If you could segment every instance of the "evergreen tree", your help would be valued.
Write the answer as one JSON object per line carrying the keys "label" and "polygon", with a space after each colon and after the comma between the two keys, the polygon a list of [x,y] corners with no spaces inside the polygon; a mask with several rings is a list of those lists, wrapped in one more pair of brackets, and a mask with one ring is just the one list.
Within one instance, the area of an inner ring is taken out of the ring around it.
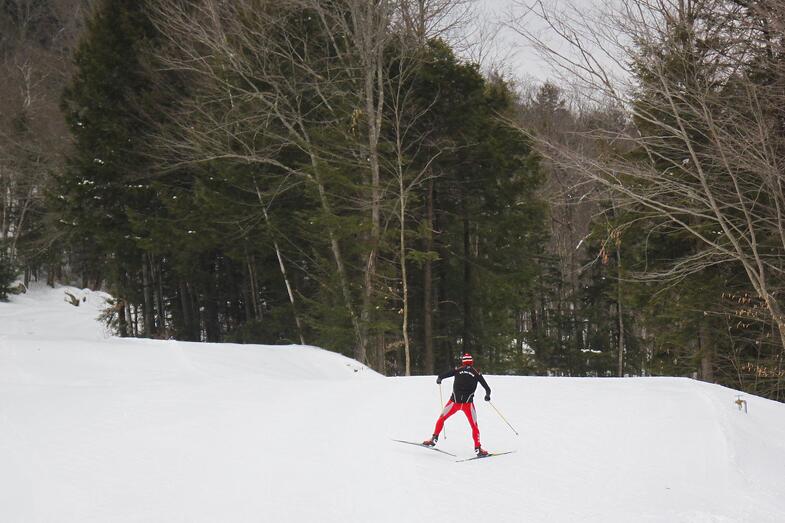
{"label": "evergreen tree", "polygon": [[[460,351],[474,351],[476,358],[489,368],[508,369],[522,350],[516,339],[515,327],[519,310],[528,305],[537,268],[536,256],[542,252],[545,235],[543,227],[544,208],[536,192],[541,182],[536,159],[525,137],[502,121],[501,116],[511,114],[515,107],[515,97],[506,83],[499,79],[485,80],[474,65],[460,63],[448,48],[436,43],[432,45],[433,54],[415,80],[423,104],[432,107],[424,125],[432,130],[431,143],[446,150],[431,165],[436,175],[433,183],[434,231],[432,253],[439,258],[434,262],[427,258],[435,275],[434,296],[435,307],[434,336],[437,341],[437,366],[451,365]],[[422,318],[425,311],[413,314],[415,318]],[[427,201],[429,194],[423,194],[421,201]],[[425,274],[417,282],[423,285]]]}
{"label": "evergreen tree", "polygon": [[[431,42],[403,76],[402,54],[391,44],[386,72],[412,94],[405,115],[419,138],[402,159],[411,172],[430,168],[429,196],[424,183],[414,183],[403,221],[395,219],[399,200],[386,196],[380,208],[384,228],[375,239],[367,213],[370,190],[363,114],[342,93],[348,83],[314,83],[313,71],[294,67],[282,54],[246,54],[250,69],[238,70],[232,54],[206,56],[207,72],[221,71],[220,77],[197,78],[184,71],[153,77],[147,66],[157,33],[143,7],[112,0],[100,4],[77,53],[78,72],[63,99],[77,143],[68,173],[59,180],[58,203],[71,232],[71,251],[94,286],[105,280],[118,298],[116,324],[124,334],[170,336],[191,340],[277,343],[303,340],[355,356],[359,336],[367,336],[368,359],[378,368],[403,373],[401,310],[402,266],[432,267],[430,284],[418,270],[405,276],[413,297],[409,331],[422,332],[424,294],[432,297],[430,341],[417,341],[410,346],[415,372],[426,367],[425,345],[436,343],[438,365],[448,364],[459,350],[475,350],[490,369],[521,365],[522,344],[515,330],[520,310],[528,306],[537,266],[532,255],[543,250],[543,208],[535,192],[542,180],[528,141],[499,118],[515,109],[516,98],[502,79],[485,80],[475,66],[461,63],[443,42]],[[265,52],[287,44],[296,32],[309,42],[309,64],[326,75],[336,75],[335,44],[312,19],[272,8],[277,17],[263,11],[230,22],[238,29],[238,42]],[[395,133],[391,105],[383,115],[379,145],[381,175],[385,181],[393,176]],[[278,71],[292,84],[278,94],[278,107],[259,105],[259,97],[247,97],[248,71],[261,71],[253,91],[266,94]],[[369,249],[376,250],[371,316],[359,316],[366,306]],[[426,206],[431,205],[431,244],[419,249],[405,238],[423,238]],[[159,108],[165,117],[161,124],[152,124],[148,115]],[[149,156],[171,154],[163,166],[150,163]],[[256,23],[268,28],[264,33],[249,31]],[[157,144],[151,155],[140,141]]]}
{"label": "evergreen tree", "polygon": [[0,245],[0,301],[6,301],[12,285],[16,279],[18,272],[14,263],[8,255],[5,248]]}
{"label": "evergreen tree", "polygon": [[151,85],[141,66],[146,43],[153,36],[153,29],[145,13],[143,3],[118,0],[104,0],[98,4],[75,55],[77,71],[63,96],[63,105],[71,131],[75,139],[75,150],[69,161],[68,173],[58,179],[54,190],[64,223],[71,227],[70,238],[83,274],[83,284],[98,285],[106,276],[116,283],[134,273],[140,266],[141,255],[127,217],[126,208],[143,208],[155,197],[145,180],[148,172],[141,150],[141,142],[146,130],[140,104]]}

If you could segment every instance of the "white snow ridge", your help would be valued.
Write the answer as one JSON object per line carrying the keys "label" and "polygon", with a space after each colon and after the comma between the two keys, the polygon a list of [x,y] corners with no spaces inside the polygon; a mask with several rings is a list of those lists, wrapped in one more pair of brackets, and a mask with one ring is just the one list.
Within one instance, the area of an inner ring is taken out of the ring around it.
{"label": "white snow ridge", "polygon": [[[0,522],[291,522],[295,523],[398,522],[664,522],[785,522],[785,405],[745,394],[749,413],[737,409],[735,390],[678,378],[578,379],[487,376],[495,404],[520,434],[518,438],[483,400],[477,403],[482,442],[491,451],[517,451],[506,456],[456,463],[473,452],[467,421],[459,414],[449,420],[438,448],[457,454],[459,458],[393,442],[391,438],[420,441],[430,436],[440,405],[434,377],[385,378],[350,359],[312,347],[199,344],[109,337],[95,319],[106,295],[74,289],[37,289],[0,306]],[[86,299],[76,308],[64,300],[64,290]]]}

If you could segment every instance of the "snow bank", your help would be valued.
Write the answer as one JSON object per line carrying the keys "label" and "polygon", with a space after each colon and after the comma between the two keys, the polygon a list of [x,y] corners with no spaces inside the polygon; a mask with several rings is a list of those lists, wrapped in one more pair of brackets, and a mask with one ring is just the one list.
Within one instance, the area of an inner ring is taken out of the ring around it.
{"label": "snow bank", "polygon": [[[0,306],[0,521],[21,522],[424,522],[466,520],[506,522],[783,522],[785,513],[785,405],[747,395],[747,415],[733,403],[737,391],[684,379],[573,379],[488,376],[495,403],[521,434],[517,438],[484,401],[477,405],[484,445],[491,450],[516,450],[515,454],[460,464],[442,454],[391,442],[391,438],[421,440],[429,435],[439,409],[439,393],[432,377],[384,378],[352,360],[317,348],[203,344],[110,338],[95,320],[107,295],[72,289],[39,289]],[[457,415],[449,421],[439,447],[464,457],[472,454],[468,423]],[[77,308],[65,302],[65,290],[86,299]]]}

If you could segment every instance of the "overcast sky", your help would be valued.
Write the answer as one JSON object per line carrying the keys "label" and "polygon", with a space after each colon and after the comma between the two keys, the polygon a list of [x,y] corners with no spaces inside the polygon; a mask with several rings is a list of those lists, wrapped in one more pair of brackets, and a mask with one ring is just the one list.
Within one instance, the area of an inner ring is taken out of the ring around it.
{"label": "overcast sky", "polygon": [[530,46],[528,46],[524,38],[502,25],[510,19],[513,13],[521,13],[520,3],[524,0],[477,0],[477,8],[482,14],[484,25],[483,31],[492,33],[491,35],[483,34],[477,36],[483,38],[492,36],[494,40],[493,48],[484,52],[489,53],[485,58],[486,60],[501,61],[508,63],[512,73],[519,77],[525,77],[530,76],[542,80],[548,76],[548,70],[546,66]]}
{"label": "overcast sky", "polygon": [[[538,54],[525,38],[509,28],[510,22],[516,16],[520,24],[524,24],[526,29],[552,43],[558,41],[542,20],[530,12],[527,14],[526,6],[534,4],[535,0],[475,0],[477,8],[481,15],[478,19],[493,27],[494,49],[490,57],[496,61],[504,61],[506,71],[519,79],[540,82],[558,75]],[[547,10],[564,11],[573,16],[596,11],[601,4],[613,0],[543,0]]]}
{"label": "overcast sky", "polygon": [[[553,75],[548,66],[527,43],[525,39],[514,31],[505,26],[513,16],[519,16],[524,13],[523,6],[527,0],[476,0],[477,6],[484,18],[485,23],[490,25],[487,29],[493,33],[494,45],[487,58],[494,61],[504,61],[507,65],[510,72],[520,78],[529,78],[539,82]],[[534,27],[541,31],[544,29],[534,16],[528,15],[524,20],[528,27]]]}

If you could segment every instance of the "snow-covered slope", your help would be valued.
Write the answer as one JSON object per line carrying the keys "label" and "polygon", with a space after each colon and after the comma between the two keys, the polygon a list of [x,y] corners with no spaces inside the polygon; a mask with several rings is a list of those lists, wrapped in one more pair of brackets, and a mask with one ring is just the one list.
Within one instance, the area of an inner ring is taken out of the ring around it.
{"label": "snow-covered slope", "polygon": [[[488,376],[495,403],[521,434],[517,438],[484,401],[477,405],[484,445],[492,451],[515,450],[513,455],[456,464],[450,456],[393,442],[391,438],[422,440],[430,434],[439,408],[439,392],[432,377],[385,378],[350,359],[314,348],[198,344],[108,337],[95,320],[105,295],[68,289],[87,300],[77,308],[65,302],[63,289],[39,289],[0,305],[0,522],[427,522],[452,521],[524,522],[785,522],[785,405],[747,395],[749,414],[737,410],[734,390],[683,379],[568,379]],[[440,448],[467,457],[473,453],[467,422],[458,415],[448,421]]]}

